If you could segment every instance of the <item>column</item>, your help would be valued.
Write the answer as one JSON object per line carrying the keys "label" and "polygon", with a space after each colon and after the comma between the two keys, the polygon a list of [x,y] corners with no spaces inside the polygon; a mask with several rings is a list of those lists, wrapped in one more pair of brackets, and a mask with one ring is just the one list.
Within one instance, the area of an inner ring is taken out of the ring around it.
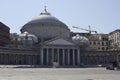
{"label": "column", "polygon": [[47,66],[49,63],[49,55],[48,48],[46,48],[47,58]]}
{"label": "column", "polygon": [[70,63],[70,57],[69,48],[68,51],[68,66]]}
{"label": "column", "polygon": [[75,53],[74,49],[72,50],[73,56],[73,65],[75,65]]}
{"label": "column", "polygon": [[65,59],[64,61],[65,55],[64,57],[65,53],[65,50],[63,48],[63,66],[65,63]]}
{"label": "column", "polygon": [[59,62],[59,47],[57,50],[58,60],[58,64]]}
{"label": "column", "polygon": [[80,63],[80,53],[78,48],[77,52],[78,56],[78,66]]}
{"label": "column", "polygon": [[43,65],[43,48],[41,48],[41,65]]}
{"label": "column", "polygon": [[54,55],[54,49],[52,47],[51,49],[52,61],[51,59],[52,63],[53,65]]}
{"label": "column", "polygon": [[52,50],[52,64],[54,61],[54,47]]}

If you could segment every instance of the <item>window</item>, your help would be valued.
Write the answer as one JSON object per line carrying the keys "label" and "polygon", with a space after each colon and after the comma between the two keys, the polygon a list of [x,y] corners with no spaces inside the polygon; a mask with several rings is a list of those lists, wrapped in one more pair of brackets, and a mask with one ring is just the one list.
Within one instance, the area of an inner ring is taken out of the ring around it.
{"label": "window", "polygon": [[100,42],[98,42],[98,45],[100,45]]}
{"label": "window", "polygon": [[100,50],[100,47],[98,47],[98,50]]}
{"label": "window", "polygon": [[92,43],[95,45],[96,45],[96,42]]}
{"label": "window", "polygon": [[89,44],[92,45],[91,41]]}
{"label": "window", "polygon": [[104,46],[103,48],[102,46],[102,50],[105,50]]}
{"label": "window", "polygon": [[104,42],[102,42],[102,46],[104,46]]}

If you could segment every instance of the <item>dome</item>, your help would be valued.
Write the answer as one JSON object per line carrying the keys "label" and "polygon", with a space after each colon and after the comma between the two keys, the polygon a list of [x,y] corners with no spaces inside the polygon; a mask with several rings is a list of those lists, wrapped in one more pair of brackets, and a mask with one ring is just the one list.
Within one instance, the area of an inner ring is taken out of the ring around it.
{"label": "dome", "polygon": [[89,42],[88,38],[84,37],[85,36],[80,36],[78,33],[77,35],[72,37],[73,42],[75,42],[77,44],[84,45],[85,46],[89,44]]}
{"label": "dome", "polygon": [[43,12],[41,12],[39,16],[36,17],[24,25],[21,29],[21,31],[22,33],[26,31],[37,36],[39,38],[50,38],[58,36],[65,37],[63,38],[67,37],[68,39],[70,32],[70,31],[67,25],[62,22],[55,17],[53,16],[48,12],[47,13],[46,7]]}
{"label": "dome", "polygon": [[30,25],[37,24],[42,25],[46,25],[59,26],[67,28],[67,25],[66,25],[55,17],[47,14],[40,14],[40,15],[36,17],[32,20],[26,24],[25,25],[25,26]]}

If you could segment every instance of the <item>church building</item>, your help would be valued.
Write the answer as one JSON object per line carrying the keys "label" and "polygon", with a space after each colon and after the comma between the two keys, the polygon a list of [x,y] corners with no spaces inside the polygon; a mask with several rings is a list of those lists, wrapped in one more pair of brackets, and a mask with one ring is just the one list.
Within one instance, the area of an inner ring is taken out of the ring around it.
{"label": "church building", "polygon": [[18,42],[18,48],[21,49],[32,49],[36,48],[36,44],[37,45],[37,49],[39,53],[39,65],[44,66],[54,66],[52,65],[63,66],[80,66],[80,53],[81,51],[80,46],[85,45],[83,46],[88,45],[88,39],[79,35],[78,35],[71,37],[70,34],[70,28],[69,30],[68,26],[58,19],[50,14],[45,8],[43,12],[39,13],[41,14],[24,25],[21,29],[21,34],[19,35]]}

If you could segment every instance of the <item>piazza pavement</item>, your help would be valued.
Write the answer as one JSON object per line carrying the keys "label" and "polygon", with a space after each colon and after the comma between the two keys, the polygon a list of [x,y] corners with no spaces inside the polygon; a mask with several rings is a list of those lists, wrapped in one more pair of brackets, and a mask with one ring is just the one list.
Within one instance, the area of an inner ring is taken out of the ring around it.
{"label": "piazza pavement", "polygon": [[0,70],[0,80],[120,80],[120,70],[106,70],[105,67],[95,68],[21,68],[5,67],[1,67]]}

